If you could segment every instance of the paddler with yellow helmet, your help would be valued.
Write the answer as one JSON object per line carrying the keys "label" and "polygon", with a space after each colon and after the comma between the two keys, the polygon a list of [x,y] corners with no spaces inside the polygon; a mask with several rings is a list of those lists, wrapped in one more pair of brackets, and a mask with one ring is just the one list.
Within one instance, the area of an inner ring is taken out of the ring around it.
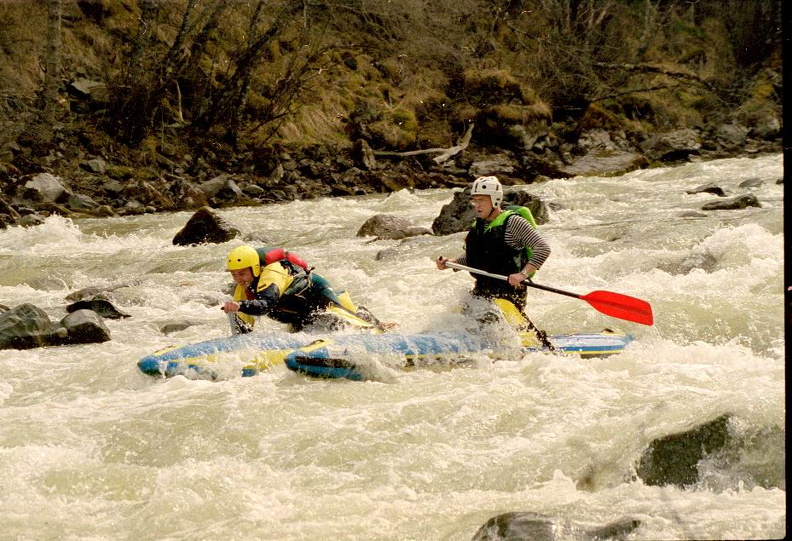
{"label": "paddler with yellow helmet", "polygon": [[300,331],[310,325],[321,324],[325,327],[337,328],[347,322],[362,327],[379,327],[379,322],[365,309],[355,307],[346,293],[336,294],[326,279],[308,269],[304,261],[298,257],[282,250],[256,249],[246,244],[233,249],[227,257],[227,268],[236,284],[233,300],[225,302],[222,308],[223,312],[236,314],[236,326],[239,333],[250,332],[255,324],[255,316],[266,316],[291,326],[293,331]]}

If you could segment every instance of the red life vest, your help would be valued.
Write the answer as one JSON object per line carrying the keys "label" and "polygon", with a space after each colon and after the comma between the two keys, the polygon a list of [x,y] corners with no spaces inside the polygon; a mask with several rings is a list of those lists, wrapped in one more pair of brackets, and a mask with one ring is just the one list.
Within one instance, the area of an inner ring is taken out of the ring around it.
{"label": "red life vest", "polygon": [[262,267],[281,260],[285,259],[294,264],[302,268],[308,272],[310,270],[307,263],[300,257],[281,248],[265,248],[267,247],[257,249]]}

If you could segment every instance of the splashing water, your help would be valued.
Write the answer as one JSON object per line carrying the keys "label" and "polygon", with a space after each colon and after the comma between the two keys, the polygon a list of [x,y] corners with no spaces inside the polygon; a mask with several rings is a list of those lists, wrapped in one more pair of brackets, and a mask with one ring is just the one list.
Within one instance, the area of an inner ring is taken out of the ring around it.
{"label": "splashing water", "polygon": [[[655,326],[647,327],[607,317],[578,300],[533,290],[528,295],[528,314],[538,326],[554,334],[620,328],[637,338],[624,354],[597,360],[537,353],[494,363],[481,359],[467,369],[397,372],[380,365],[381,379],[365,382],[310,380],[279,367],[253,378],[230,378],[217,382],[152,379],[136,370],[139,358],[170,344],[195,342],[229,334],[220,308],[229,280],[223,268],[226,253],[241,242],[185,248],[170,243],[191,213],[71,221],[51,216],[39,227],[0,230],[0,302],[11,307],[28,301],[46,310],[54,321],[65,316],[66,295],[89,286],[117,286],[112,299],[132,318],[106,321],[113,339],[108,343],[20,351],[0,350],[0,463],[0,524],[9,539],[95,538],[164,539],[468,539],[490,517],[508,511],[531,511],[596,525],[629,515],[642,520],[634,539],[757,539],[783,536],[786,528],[783,294],[782,156],[765,156],[638,171],[616,178],[575,178],[531,185],[530,191],[552,205],[550,222],[540,227],[554,251],[535,279],[539,283],[583,294],[600,289],[636,296],[653,304]],[[452,196],[448,189],[370,197],[326,199],[220,211],[232,223],[301,255],[336,286],[348,288],[354,300],[406,333],[453,329],[464,323],[457,307],[473,281],[467,273],[437,272],[432,259],[461,253],[464,234],[373,242],[354,234],[375,213],[393,214],[427,228]],[[691,488],[647,486],[634,478],[635,463],[652,440],[705,423],[729,413],[743,446],[700,464],[700,484]],[[747,191],[738,185],[752,177],[764,181],[753,190],[763,207],[729,211],[699,211],[715,195],[686,193],[712,181],[732,196]],[[193,324],[167,337],[158,329],[179,320]],[[263,329],[279,331],[277,323],[261,321]]]}

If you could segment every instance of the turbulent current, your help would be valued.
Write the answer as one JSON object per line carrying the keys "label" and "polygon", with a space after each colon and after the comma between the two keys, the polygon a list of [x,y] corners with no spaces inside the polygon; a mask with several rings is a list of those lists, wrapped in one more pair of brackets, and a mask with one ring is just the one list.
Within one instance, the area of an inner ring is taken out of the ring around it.
{"label": "turbulent current", "polygon": [[[465,367],[448,370],[395,371],[384,359],[368,359],[378,369],[372,381],[315,380],[278,367],[251,378],[236,377],[234,367],[218,382],[152,378],[138,371],[137,360],[159,349],[228,335],[228,322],[220,310],[231,282],[223,264],[227,253],[243,241],[179,248],[170,241],[192,214],[188,212],[117,218],[71,220],[53,216],[37,227],[0,230],[0,305],[35,304],[57,321],[66,316],[67,295],[87,287],[113,287],[113,305],[132,317],[105,321],[113,338],[105,343],[0,352],[0,539],[468,540],[491,517],[509,511],[528,511],[593,526],[628,517],[641,521],[628,539],[763,539],[781,537],[786,532],[783,204],[783,157],[774,155],[643,170],[613,178],[574,178],[530,185],[530,191],[550,205],[550,221],[539,228],[554,250],[535,282],[583,294],[600,289],[637,297],[651,303],[656,323],[650,327],[606,316],[579,299],[529,289],[527,313],[536,325],[552,334],[619,329],[636,337],[624,353],[594,360],[540,353],[494,362],[484,354]],[[454,329],[467,324],[458,308],[473,281],[468,273],[436,270],[434,258],[461,254],[464,233],[379,241],[355,236],[361,225],[377,212],[402,217],[427,228],[453,196],[449,189],[327,199],[218,211],[261,245],[282,246],[300,255],[357,302],[405,333]],[[653,440],[703,425],[725,414],[731,417],[730,429],[744,444],[726,457],[701,460],[695,486],[650,486],[635,475],[638,460]],[[700,211],[716,194],[687,192],[712,182],[731,196],[754,192],[762,206],[736,210]],[[168,336],[159,329],[171,323],[191,324]],[[279,332],[278,323],[259,321],[261,331]]]}

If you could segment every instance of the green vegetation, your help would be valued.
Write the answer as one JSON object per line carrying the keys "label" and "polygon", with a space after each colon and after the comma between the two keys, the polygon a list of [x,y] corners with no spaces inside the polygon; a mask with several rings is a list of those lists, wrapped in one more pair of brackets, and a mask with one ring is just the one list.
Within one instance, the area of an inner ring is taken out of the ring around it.
{"label": "green vegetation", "polygon": [[[0,163],[21,168],[44,158],[69,158],[68,154],[109,155],[129,166],[153,165],[160,155],[190,155],[194,159],[232,162],[246,153],[259,154],[268,146],[348,145],[362,137],[376,150],[404,150],[451,145],[475,122],[474,143],[508,146],[528,132],[565,126],[554,135],[573,139],[583,129],[619,130],[638,138],[656,131],[741,120],[749,127],[767,111],[781,111],[781,69],[781,5],[775,0],[403,0],[153,0],[13,1],[0,3]],[[111,171],[115,179],[130,174],[121,168]],[[92,82],[89,91],[74,84],[81,80]]]}

